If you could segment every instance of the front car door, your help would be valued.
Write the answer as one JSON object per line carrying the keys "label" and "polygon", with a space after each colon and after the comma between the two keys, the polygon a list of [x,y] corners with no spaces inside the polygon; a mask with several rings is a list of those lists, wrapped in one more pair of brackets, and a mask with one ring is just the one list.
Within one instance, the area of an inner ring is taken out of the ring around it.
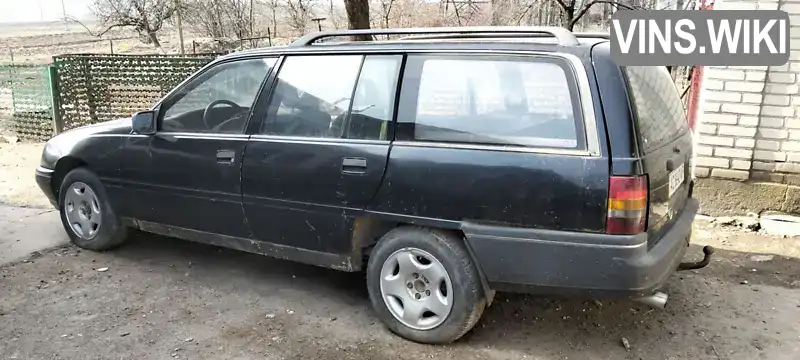
{"label": "front car door", "polygon": [[262,122],[248,143],[242,173],[243,206],[250,226],[256,239],[272,243],[328,253],[346,254],[352,251],[350,239],[355,216],[361,212],[373,197],[381,181],[389,152],[398,75],[402,59],[400,55],[365,56],[361,55],[298,55],[286,57],[282,63]]}
{"label": "front car door", "polygon": [[[137,180],[138,193],[131,200],[132,212],[137,220],[197,231],[243,237],[249,236],[241,205],[240,171],[242,158],[248,137],[245,132],[252,108],[266,78],[275,62],[276,58],[249,58],[224,62],[211,66],[176,91],[159,106],[158,129],[156,134],[145,139],[137,138],[140,148],[136,160],[147,164],[142,171],[128,176]],[[131,151],[135,154],[136,146],[131,146]]]}

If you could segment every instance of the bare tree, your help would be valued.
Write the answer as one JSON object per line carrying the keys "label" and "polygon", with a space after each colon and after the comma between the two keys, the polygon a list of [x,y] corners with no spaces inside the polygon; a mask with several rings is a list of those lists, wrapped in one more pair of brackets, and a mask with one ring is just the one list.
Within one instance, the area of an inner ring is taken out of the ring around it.
{"label": "bare tree", "polygon": [[253,29],[253,11],[252,7],[253,3],[251,0],[184,0],[182,9],[188,24],[197,32],[216,39],[236,38],[239,39],[251,37]]}
{"label": "bare tree", "polygon": [[218,0],[196,0],[190,1],[188,0],[183,2],[184,7],[183,12],[187,24],[196,32],[215,39],[226,37],[226,32],[222,10],[222,6]]}
{"label": "bare tree", "polygon": [[328,19],[332,24],[335,29],[339,29],[341,27],[341,23],[346,16],[342,11],[341,7],[335,6],[334,4],[334,0],[329,0]]}
{"label": "bare tree", "polygon": [[265,5],[268,10],[269,21],[270,23],[268,28],[271,28],[271,33],[272,31],[273,36],[277,33],[278,17],[278,13],[281,6],[279,0],[260,0],[256,3]]}
{"label": "bare tree", "polygon": [[285,10],[289,27],[296,32],[304,33],[312,17],[312,11],[315,4],[310,0],[286,0],[283,5]]}
{"label": "bare tree", "polygon": [[[344,0],[346,12],[348,16],[349,28],[352,29],[370,29],[370,23],[369,0]],[[356,40],[368,41],[372,39],[372,37],[368,35],[364,36],[355,36]]]}
{"label": "bare tree", "polygon": [[511,5],[512,0],[492,0],[491,4],[492,8],[491,25],[498,26],[504,25],[508,25],[508,17],[511,11]]}
{"label": "bare tree", "polygon": [[226,0],[227,5],[223,9],[228,25],[235,36],[239,39],[250,37],[252,37],[252,21],[251,10],[252,0]]}
{"label": "bare tree", "polygon": [[128,27],[134,29],[140,36],[143,42],[152,44],[157,48],[162,48],[157,33],[162,29],[164,22],[174,15],[176,8],[174,0],[95,0],[91,8],[97,18],[106,28],[95,36],[101,36],[114,28]]}
{"label": "bare tree", "polygon": [[631,10],[637,7],[629,5],[613,0],[594,0],[577,2],[577,0],[555,0],[557,4],[561,6],[564,16],[564,27],[570,30],[573,30],[576,24],[594,5],[603,4],[608,4],[613,5],[619,8],[627,9]]}
{"label": "bare tree", "polygon": [[[445,0],[440,7],[442,8],[440,12],[444,22],[450,24],[455,22],[455,25],[461,26],[473,23],[476,18],[479,18],[482,11],[482,5],[490,3],[490,0]],[[482,21],[478,20],[478,24],[482,24]]]}
{"label": "bare tree", "polygon": [[[572,31],[575,26],[588,12],[594,5],[610,5],[625,9],[648,8],[647,4],[641,5],[631,5],[615,0],[562,0],[542,1],[530,0],[526,3],[516,0],[491,0],[492,12],[492,25],[520,25],[526,17],[531,17],[534,12],[538,12],[541,25],[563,26]],[[559,15],[561,19],[555,20],[552,15]],[[644,3],[652,0],[633,0]]]}
{"label": "bare tree", "polygon": [[378,0],[378,4],[377,14],[380,19],[380,24],[375,25],[384,28],[390,28],[390,19],[392,15],[392,10],[396,0]]}

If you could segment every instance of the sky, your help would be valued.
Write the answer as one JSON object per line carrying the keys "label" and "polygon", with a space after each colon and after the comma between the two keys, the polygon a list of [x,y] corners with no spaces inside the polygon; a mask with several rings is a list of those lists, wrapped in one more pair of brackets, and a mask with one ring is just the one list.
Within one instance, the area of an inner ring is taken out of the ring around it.
{"label": "sky", "polygon": [[67,15],[80,19],[85,19],[92,16],[89,7],[93,0],[0,0],[0,23],[27,22],[34,22],[45,21],[49,22],[63,20],[62,3]]}

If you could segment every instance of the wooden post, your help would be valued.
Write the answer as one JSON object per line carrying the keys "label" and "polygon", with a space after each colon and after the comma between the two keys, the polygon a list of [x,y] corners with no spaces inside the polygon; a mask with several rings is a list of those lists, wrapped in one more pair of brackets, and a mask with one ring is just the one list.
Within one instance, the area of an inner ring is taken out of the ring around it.
{"label": "wooden post", "polygon": [[249,32],[250,32],[249,36],[251,39],[251,45],[250,43],[251,48],[254,47],[253,38],[255,37],[254,30],[254,1],[250,0],[250,12],[249,16],[250,26]]}
{"label": "wooden post", "polygon": [[270,29],[271,28],[267,28],[267,31],[268,43],[270,47],[272,46],[272,42],[271,39],[272,35]]}
{"label": "wooden post", "polygon": [[113,39],[109,39],[110,48],[110,52],[113,56],[114,52],[114,48]]}
{"label": "wooden post", "polygon": [[176,12],[176,19],[178,30],[179,39],[180,47],[180,54],[183,55],[185,54],[184,41],[183,29],[182,24],[182,14],[180,2],[179,0],[175,0]]}

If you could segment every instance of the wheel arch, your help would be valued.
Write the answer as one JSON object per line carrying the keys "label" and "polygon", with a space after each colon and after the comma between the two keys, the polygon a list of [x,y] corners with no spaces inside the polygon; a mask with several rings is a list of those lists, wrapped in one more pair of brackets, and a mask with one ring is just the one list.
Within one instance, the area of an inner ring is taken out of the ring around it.
{"label": "wheel arch", "polygon": [[88,164],[83,160],[75,156],[67,155],[58,160],[55,167],[51,183],[53,194],[55,194],[56,199],[60,199],[60,188],[64,178],[69,172],[77,168],[84,167],[88,167]]}
{"label": "wheel arch", "polygon": [[480,264],[467,238],[466,234],[460,227],[456,228],[449,226],[434,226],[414,224],[410,222],[367,217],[360,217],[355,220],[352,242],[353,244],[354,257],[357,261],[361,261],[356,268],[361,269],[366,263],[372,248],[385,234],[397,228],[406,227],[412,227],[423,228],[432,230],[449,235],[460,240],[466,249],[477,270],[487,302],[487,306],[493,302],[495,291],[491,289]]}

